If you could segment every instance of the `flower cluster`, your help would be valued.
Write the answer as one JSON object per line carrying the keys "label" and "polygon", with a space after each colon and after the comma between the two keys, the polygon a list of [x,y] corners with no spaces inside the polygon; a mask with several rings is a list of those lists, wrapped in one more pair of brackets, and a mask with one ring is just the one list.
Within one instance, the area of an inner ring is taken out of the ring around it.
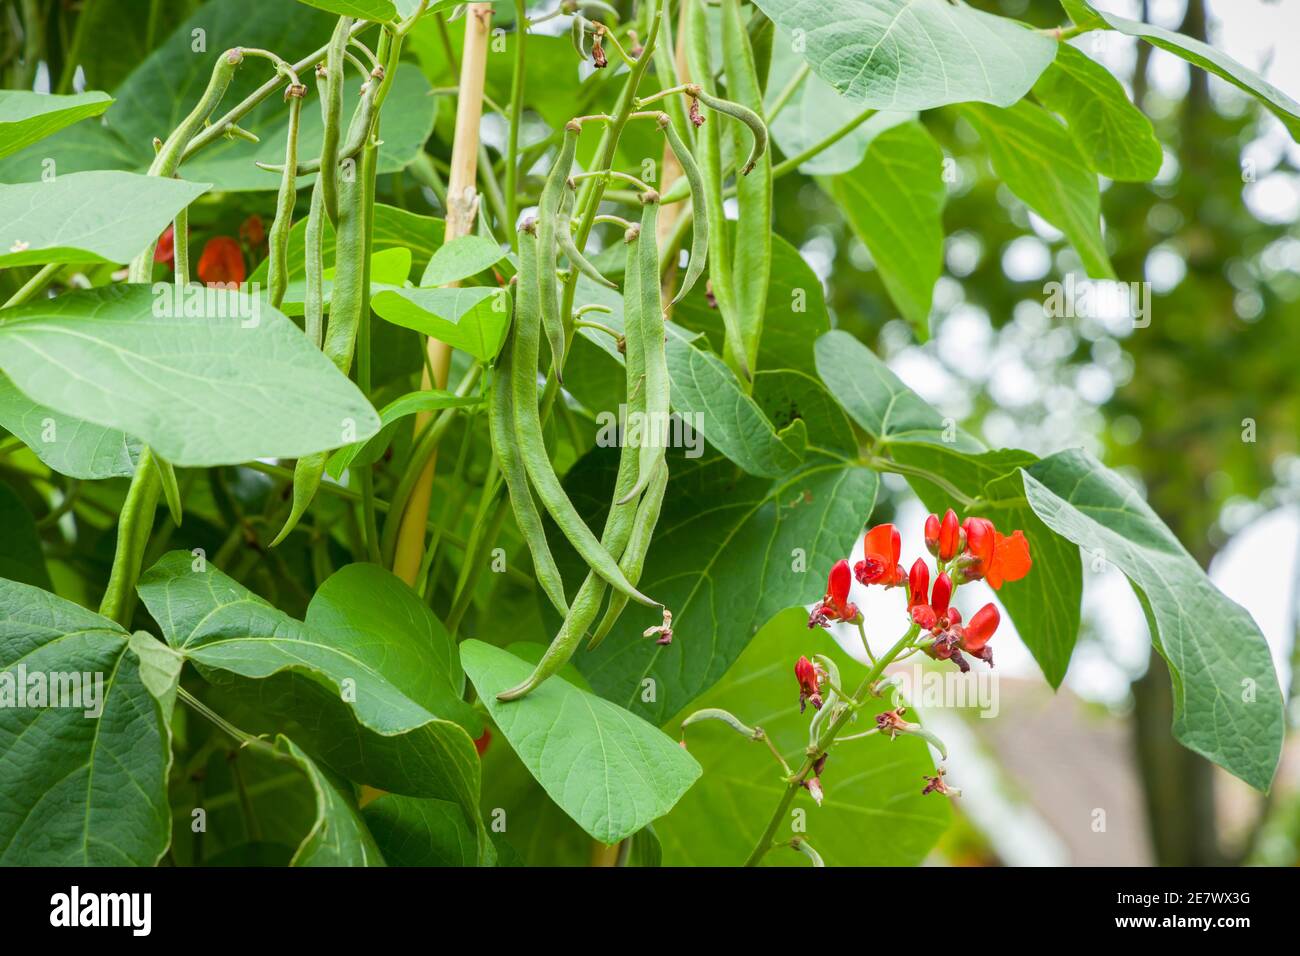
{"label": "flower cluster", "polygon": [[[992,664],[992,652],[988,645],[1001,620],[996,606],[989,602],[966,622],[951,600],[958,584],[984,579],[995,589],[1024,577],[1032,567],[1028,542],[1020,529],[1004,536],[987,518],[969,517],[961,522],[951,508],[943,516],[929,515],[925,524],[925,545],[936,560],[937,571],[931,584],[931,571],[924,558],[917,558],[905,574],[900,563],[902,538],[893,524],[882,524],[868,530],[864,539],[864,558],[853,567],[853,576],[860,584],[907,588],[907,612],[912,623],[928,636],[920,645],[932,659],[952,661],[964,672],[970,669],[964,653]],[[826,627],[835,622],[862,623],[858,608],[849,601],[850,578],[848,560],[840,560],[831,568],[826,596],[810,613],[809,627]]]}

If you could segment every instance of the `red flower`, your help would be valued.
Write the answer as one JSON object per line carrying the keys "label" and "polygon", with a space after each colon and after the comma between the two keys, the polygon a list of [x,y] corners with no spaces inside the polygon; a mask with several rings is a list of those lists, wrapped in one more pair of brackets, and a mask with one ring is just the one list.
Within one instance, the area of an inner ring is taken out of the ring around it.
{"label": "red flower", "polygon": [[847,560],[841,558],[832,568],[829,574],[827,591],[821,603],[813,608],[808,623],[808,627],[826,626],[833,621],[851,622],[857,619],[859,613],[856,606],[848,601],[852,578]]}
{"label": "red flower", "polygon": [[239,228],[239,237],[253,247],[260,246],[265,239],[265,228],[262,218],[256,214],[252,214],[243,221]]}
{"label": "red flower", "polygon": [[935,580],[932,592],[927,603],[924,593],[914,600],[909,607],[913,621],[922,627],[936,635],[942,635],[961,622],[960,612],[954,607],[949,606],[953,588],[952,581],[946,573],[940,573]]}
{"label": "red flower", "polygon": [[901,536],[893,524],[882,524],[869,530],[864,537],[864,560],[855,565],[854,572],[857,579],[862,584],[877,583],[889,587],[901,584],[905,579],[905,574],[897,564],[901,553]]}
{"label": "red flower", "polygon": [[821,709],[823,702],[820,692],[819,674],[815,665],[806,656],[801,656],[795,664],[795,673],[800,689],[799,701],[801,714],[805,711],[807,702],[811,702],[815,709]]}
{"label": "red flower", "polygon": [[926,520],[924,528],[924,538],[927,549],[932,555],[937,553],[941,529],[940,519],[935,514],[930,514]]}
{"label": "red flower", "polygon": [[929,569],[923,559],[917,558],[909,572],[908,583],[909,592],[908,607],[909,612],[918,605],[924,604],[927,600],[929,592]]}
{"label": "red flower", "polygon": [[1007,537],[998,532],[989,520],[981,518],[967,518],[963,525],[967,539],[966,550],[963,556],[963,575],[968,580],[977,580],[984,577],[993,589],[999,589],[1005,581],[1015,581],[1025,577],[1032,565],[1028,541],[1019,529]]}
{"label": "red flower", "polygon": [[474,745],[477,752],[480,757],[484,754],[491,742],[492,736],[490,729],[484,728],[483,734],[478,738],[474,740]]}
{"label": "red flower", "polygon": [[967,624],[958,630],[960,648],[992,665],[992,657],[991,650],[987,645],[1000,623],[1000,615],[996,607],[991,602],[975,613]]}
{"label": "red flower", "polygon": [[169,225],[159,238],[155,247],[154,258],[154,263],[166,263],[170,265],[174,264],[174,225]]}
{"label": "red flower", "polygon": [[239,242],[227,236],[219,236],[211,239],[206,243],[198,264],[197,271],[199,279],[207,285],[219,284],[232,284],[237,288],[246,278],[245,264]]}

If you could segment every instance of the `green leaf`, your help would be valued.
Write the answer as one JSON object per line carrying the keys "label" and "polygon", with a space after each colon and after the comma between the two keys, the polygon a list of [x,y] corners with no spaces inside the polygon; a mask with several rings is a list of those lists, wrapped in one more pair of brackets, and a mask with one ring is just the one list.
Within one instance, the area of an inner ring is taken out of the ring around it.
{"label": "green leaf", "polygon": [[[142,633],[133,636],[109,620],[40,589],[0,579],[0,752],[6,771],[0,775],[0,865],[88,866],[155,865],[166,851],[172,831],[165,784],[171,764],[168,693],[173,693],[181,662]],[[79,699],[61,701],[75,706],[49,707],[28,696],[23,707],[16,695],[57,678],[66,691],[74,674],[83,692]]]}
{"label": "green leaf", "polygon": [[491,361],[501,348],[510,319],[510,295],[504,288],[471,287],[469,288],[384,290],[373,297],[372,306],[376,314],[390,322],[435,338],[485,361]]}
{"label": "green leaf", "polygon": [[474,276],[493,265],[505,256],[505,250],[493,240],[477,235],[466,235],[444,245],[434,253],[419,283],[420,287],[431,287],[442,286]]}
{"label": "green leaf", "polygon": [[178,304],[176,286],[161,282],[157,286],[123,285],[74,292],[0,312],[0,366],[30,398],[70,416],[137,436],[178,467],[230,464],[262,457],[299,457],[373,435],[379,428],[378,416],[357,388],[279,312],[246,293],[191,287]]}
{"label": "green leaf", "polygon": [[1169,666],[1174,692],[1173,733],[1180,742],[1262,791],[1268,790],[1279,760],[1285,724],[1282,701],[1268,645],[1251,615],[1220,592],[1132,486],[1084,451],[1073,450],[1048,457],[1024,472],[1024,487],[1030,506],[1052,530],[1123,571],[1144,605],[1154,645]]}
{"label": "green leaf", "polygon": [[349,16],[359,19],[378,21],[391,21],[397,17],[397,11],[391,0],[298,0],[306,5],[327,12],[342,16]]}
{"label": "green leaf", "polygon": [[475,834],[467,826],[458,805],[447,801],[414,798],[388,794],[367,804],[361,813],[389,865],[428,867],[471,867],[476,865],[477,853]]}
{"label": "green leaf", "polygon": [[1144,40],[1217,76],[1256,98],[1280,120],[1294,139],[1300,142],[1300,104],[1258,74],[1202,41],[1156,26],[1095,9],[1086,0],[1071,0],[1067,10],[1075,22],[1093,28],[1109,28]]}
{"label": "green leaf", "polygon": [[5,374],[0,373],[0,425],[19,438],[50,468],[69,477],[92,480],[133,475],[140,452],[140,443],[121,432],[75,419],[33,402],[22,393]]}
{"label": "green leaf", "polygon": [[479,848],[490,850],[477,813],[479,767],[471,736],[454,720],[464,720],[476,734],[481,724],[467,704],[450,698],[464,676],[448,654],[446,633],[412,592],[389,573],[369,566],[350,566],[330,577],[309,606],[306,624],[291,618],[212,567],[195,570],[188,552],[171,552],[143,575],[137,590],[169,642],[208,681],[256,709],[293,722],[293,737],[314,757],[350,779],[393,792],[455,800],[481,835]]}
{"label": "green leaf", "polygon": [[1077,252],[1090,278],[1115,279],[1100,227],[1100,199],[1096,174],[1065,127],[1043,108],[1025,100],[1006,110],[979,105],[962,106],[959,111],[977,130],[989,154],[995,172],[1018,197],[1044,219],[1063,232]]}
{"label": "green leaf", "polygon": [[[920,863],[952,820],[947,800],[937,794],[922,796],[923,776],[935,772],[926,746],[919,738],[903,736],[892,741],[879,735],[836,745],[820,777],[826,795],[820,808],[803,789],[793,803],[806,821],[807,832],[794,832],[789,812],[774,837],[779,842],[804,836],[831,866],[910,866]],[[782,771],[763,742],[747,741],[721,725],[705,721],[686,730],[686,744],[705,769],[700,781],[667,817],[655,824],[667,866],[739,866],[753,849],[786,790]],[[670,727],[675,731],[687,713],[707,707],[725,708],[751,725],[759,724],[793,769],[803,762],[812,711],[800,715],[793,663],[801,653],[834,653],[834,642],[822,632],[809,632],[803,609],[789,609],[766,625],[716,686],[678,715]],[[779,846],[765,856],[764,865],[809,866],[806,857]],[[873,715],[888,705],[874,700],[843,735],[874,725]],[[845,673],[850,689],[860,679]]]}
{"label": "green leaf", "polygon": [[329,771],[320,767],[293,741],[280,735],[275,744],[276,753],[296,765],[306,776],[313,790],[316,806],[316,821],[292,858],[291,865],[311,867],[368,866],[385,866],[385,860],[374,839],[364,823],[348,782]]}
{"label": "green leaf", "polygon": [[[847,332],[833,331],[816,343],[820,376],[851,417],[877,441],[877,448],[895,462],[923,503],[936,515],[951,507],[966,514],[987,516],[1004,533],[1022,529],[1030,545],[1033,569],[1025,579],[1005,584],[997,595],[1013,618],[1018,632],[1054,688],[1062,682],[1079,632],[1082,573],[1078,549],[1049,530],[1027,505],[1019,470],[1037,463],[1036,455],[1016,450],[987,451],[980,441],[948,425],[939,413],[908,388],[872,352]],[[978,503],[972,508],[964,504],[973,499]]]}
{"label": "green leaf", "polygon": [[[794,156],[815,145],[859,116],[865,110],[862,104],[842,96],[816,74],[808,74],[783,110],[769,121],[771,135],[785,157]],[[833,175],[847,172],[858,166],[872,141],[881,132],[915,117],[915,112],[886,111],[877,113],[827,148],[800,164],[799,171],[807,175]],[[766,101],[769,115],[774,102],[805,62],[796,52],[793,38],[786,30],[779,30],[773,46],[773,58],[766,90]]]}
{"label": "green leaf", "polygon": [[[630,606],[605,641],[592,652],[577,654],[575,663],[598,693],[659,725],[718,680],[755,634],[778,611],[795,604],[813,602],[825,592],[825,571],[852,548],[874,506],[879,482],[876,472],[838,460],[811,456],[800,469],[776,480],[737,474],[734,463],[708,450],[701,459],[670,457],[670,484],[640,584],[673,611],[676,637],[666,647],[641,637],[647,625],[660,623],[656,613]],[[565,486],[590,523],[601,519],[613,481],[614,456],[598,448],[570,470]]]}
{"label": "green leaf", "polygon": [[0,578],[7,579],[47,590],[53,590],[45,563],[40,537],[33,518],[22,501],[8,483],[0,480],[0,526],[5,529],[4,535],[0,540]]}
{"label": "green leaf", "polygon": [[1008,106],[1023,97],[1054,56],[1054,41],[1007,19],[942,0],[757,0],[758,7],[781,28],[805,33],[806,57],[816,73],[840,94],[881,110],[923,110],[957,102],[976,101]]}
{"label": "green leaf", "polygon": [[948,194],[942,176],[943,152],[919,122],[907,122],[882,131],[870,145],[860,166],[829,181],[829,192],[871,254],[885,287],[904,318],[908,320],[922,340],[927,339],[934,286],[943,269],[943,239],[942,212]]}
{"label": "green leaf", "polygon": [[658,729],[610,702],[558,679],[546,682],[524,698],[508,702],[497,701],[496,694],[521,682],[533,670],[529,664],[500,649],[472,639],[461,644],[462,661],[484,705],[525,765],[552,798],[594,838],[608,845],[620,842],[667,812],[699,776],[699,764]]}
{"label": "green leaf", "polygon": [[808,436],[807,452],[850,461],[858,456],[858,444],[845,414],[819,381],[804,372],[787,369],[757,372],[754,379],[753,398],[776,428],[783,430],[796,420],[804,421]]}
{"label": "green leaf", "polygon": [[372,463],[378,459],[391,438],[392,426],[405,417],[423,412],[430,412],[453,407],[469,407],[479,404],[481,400],[474,396],[460,397],[446,390],[430,389],[405,394],[386,405],[380,412],[381,431],[367,441],[351,444],[337,450],[330,457],[327,463],[327,472],[337,480],[355,460],[362,465]]}
{"label": "green leaf", "polygon": [[176,214],[209,188],[206,184],[113,171],[61,174],[52,181],[0,186],[0,218],[6,229],[0,248],[0,267],[52,263],[129,262],[166,229]]}
{"label": "green leaf", "polygon": [[734,374],[717,355],[696,348],[678,329],[672,328],[668,337],[667,356],[671,387],[672,408],[690,425],[696,426],[708,442],[751,474],[774,478],[786,473],[799,464],[803,449],[792,450],[781,438],[755,402],[741,387]]}
{"label": "green leaf", "polygon": [[1034,94],[1041,103],[1066,119],[1072,137],[1098,172],[1112,179],[1126,181],[1148,181],[1158,174],[1163,158],[1162,150],[1151,122],[1129,99],[1122,85],[1109,71],[1069,44],[1061,43],[1056,59],[1035,85]]}
{"label": "green leaf", "polygon": [[94,91],[70,95],[54,95],[15,90],[1,90],[0,95],[0,157],[7,156],[83,119],[101,114],[114,102],[106,92]]}

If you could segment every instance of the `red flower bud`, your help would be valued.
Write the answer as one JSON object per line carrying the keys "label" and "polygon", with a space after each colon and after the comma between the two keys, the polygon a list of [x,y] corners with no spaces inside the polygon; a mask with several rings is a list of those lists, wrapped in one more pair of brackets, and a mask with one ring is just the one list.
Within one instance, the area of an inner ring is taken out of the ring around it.
{"label": "red flower bud", "polygon": [[930,605],[937,617],[942,618],[946,616],[948,611],[953,588],[951,580],[946,573],[940,573],[935,581],[931,598]]}
{"label": "red flower bud", "polygon": [[852,576],[847,559],[841,559],[834,564],[829,574],[826,594],[821,602],[813,608],[808,624],[809,627],[827,626],[832,621],[850,622],[856,620],[859,612],[855,604],[849,602],[848,598],[852,580]]}
{"label": "red flower bud", "polygon": [[946,511],[941,524],[938,547],[938,556],[940,560],[949,561],[958,553],[960,527],[956,513],[951,508]]}
{"label": "red flower bud", "polygon": [[811,701],[815,709],[820,709],[822,705],[822,699],[820,693],[819,677],[816,666],[805,656],[800,656],[795,665],[795,673],[800,689],[800,708],[801,714],[806,708],[806,704]]}
{"label": "red flower bud", "polygon": [[927,603],[929,591],[929,569],[923,559],[919,558],[914,562],[909,574],[909,610],[917,605]]}
{"label": "red flower bud", "polygon": [[244,258],[238,242],[233,238],[226,236],[218,236],[211,239],[206,243],[197,267],[198,276],[201,281],[210,285],[215,283],[240,285],[246,277]]}
{"label": "red flower bud", "polygon": [[978,656],[993,635],[1000,623],[1000,615],[995,605],[988,603],[973,615],[969,623],[963,628],[961,644],[963,649]]}
{"label": "red flower bud", "polygon": [[846,559],[841,559],[833,565],[828,578],[828,596],[836,605],[842,605],[846,603],[848,598],[852,580],[849,564]]}
{"label": "red flower bud", "polygon": [[154,255],[154,262],[172,264],[174,260],[174,225],[169,225],[159,238],[156,245]]}
{"label": "red flower bud", "polygon": [[940,519],[935,514],[930,514],[927,518],[925,524],[924,535],[925,545],[931,554],[937,554],[939,544],[941,529]]}

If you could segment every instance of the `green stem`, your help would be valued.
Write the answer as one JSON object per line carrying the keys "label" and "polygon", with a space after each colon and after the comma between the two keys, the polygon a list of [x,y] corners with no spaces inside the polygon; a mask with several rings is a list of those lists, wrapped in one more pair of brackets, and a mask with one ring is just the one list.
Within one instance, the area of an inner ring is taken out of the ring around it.
{"label": "green stem", "polygon": [[796,170],[803,163],[824,151],[842,139],[876,113],[875,109],[866,109],[823,139],[795,155],[784,160],[773,167],[772,174],[774,179]]}
{"label": "green stem", "polygon": [[790,101],[801,86],[811,71],[810,65],[805,61],[778,95],[767,112],[766,121],[770,124]]}
{"label": "green stem", "polygon": [[7,300],[0,308],[7,308],[23,304],[32,298],[49,284],[63,267],[62,263],[50,263],[42,268]]}
{"label": "green stem", "polygon": [[[775,835],[787,811],[805,780],[810,776],[815,765],[834,742],[839,732],[855,712],[856,707],[851,706],[844,709],[821,734],[816,745],[808,755],[800,770],[789,783],[757,844],[745,863],[746,867],[756,866],[772,846]],[[888,665],[909,646],[919,632],[919,627],[914,623],[892,648],[878,659],[860,685],[851,701],[855,704],[863,699]]]}
{"label": "green stem", "polygon": [[518,145],[524,98],[523,88],[525,76],[525,54],[527,31],[527,0],[515,0],[516,22],[516,50],[508,118],[509,122],[507,149],[505,158],[505,221],[503,226],[513,247],[517,247],[517,235],[515,226],[518,216]]}
{"label": "green stem", "polygon": [[977,503],[977,499],[970,497],[946,479],[924,468],[900,463],[892,459],[878,456],[869,456],[861,462],[874,470],[921,478],[933,484],[957,501],[965,508],[969,509]]}

